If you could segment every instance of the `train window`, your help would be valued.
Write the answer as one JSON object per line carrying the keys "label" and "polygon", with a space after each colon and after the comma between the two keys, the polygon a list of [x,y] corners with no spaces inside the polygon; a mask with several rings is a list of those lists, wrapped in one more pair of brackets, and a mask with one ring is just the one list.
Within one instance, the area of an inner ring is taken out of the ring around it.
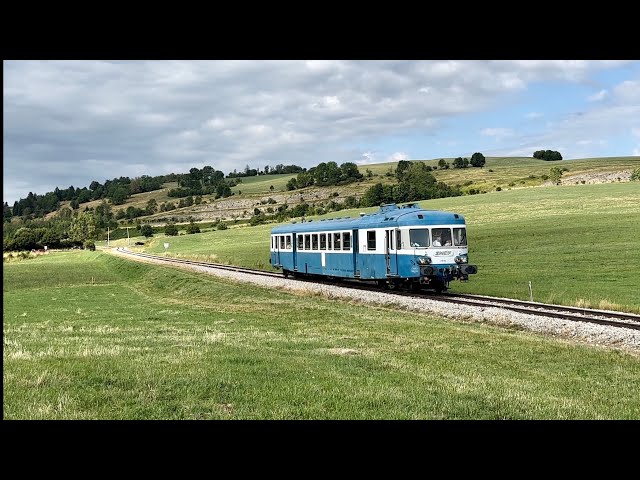
{"label": "train window", "polygon": [[312,234],[312,250],[318,250],[318,234]]}
{"label": "train window", "polygon": [[339,233],[334,233],[333,236],[333,249],[336,250],[340,250],[341,248],[341,234]]}
{"label": "train window", "polygon": [[348,232],[343,232],[342,236],[343,240],[343,250],[349,250],[351,246],[351,234]]}
{"label": "train window", "polygon": [[464,228],[454,228],[453,231],[454,245],[457,246],[467,246],[466,229]]}
{"label": "train window", "polygon": [[304,248],[304,239],[303,235],[298,235],[297,238],[297,249],[299,250],[303,250]]}
{"label": "train window", "polygon": [[305,250],[309,250],[311,249],[310,240],[310,236],[311,235],[307,234],[303,237],[305,238],[304,242]]}
{"label": "train window", "polygon": [[285,236],[281,235],[280,238],[280,249],[284,249],[285,247]]}
{"label": "train window", "polygon": [[320,234],[320,250],[326,250],[326,237],[327,235],[323,233],[324,234]]}
{"label": "train window", "polygon": [[429,233],[428,229],[424,228],[422,229],[409,229],[410,245],[412,247],[429,247]]}
{"label": "train window", "polygon": [[376,232],[374,231],[367,231],[367,249],[370,250],[376,250]]}
{"label": "train window", "polygon": [[433,228],[432,231],[432,242],[434,247],[445,246],[452,246],[451,239],[451,230],[448,228]]}
{"label": "train window", "polygon": [[328,234],[327,235],[327,250],[331,250],[332,248],[332,234],[330,233]]}
{"label": "train window", "polygon": [[292,236],[288,235],[286,237],[286,249],[290,249],[292,248],[291,243],[291,237]]}
{"label": "train window", "polygon": [[398,250],[402,248],[401,237],[401,230],[396,230],[396,250]]}

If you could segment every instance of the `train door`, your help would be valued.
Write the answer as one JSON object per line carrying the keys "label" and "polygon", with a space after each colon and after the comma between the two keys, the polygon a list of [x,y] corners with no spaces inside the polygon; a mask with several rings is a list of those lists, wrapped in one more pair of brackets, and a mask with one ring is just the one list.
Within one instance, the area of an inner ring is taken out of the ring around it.
{"label": "train door", "polygon": [[281,236],[277,235],[274,237],[275,241],[275,251],[277,263],[277,265],[281,266],[282,265],[280,255],[280,237]]}
{"label": "train door", "polygon": [[358,248],[358,230],[354,229],[352,232],[352,240],[351,244],[353,253],[353,273],[354,277],[359,278],[360,274],[357,264]]}
{"label": "train door", "polygon": [[395,229],[389,229],[385,231],[385,250],[386,270],[387,276],[395,276],[398,274],[397,265],[397,259],[396,240],[395,236],[397,232]]}
{"label": "train door", "polygon": [[294,233],[292,233],[292,248],[293,254],[292,252],[293,262],[293,271],[297,271],[297,235]]}

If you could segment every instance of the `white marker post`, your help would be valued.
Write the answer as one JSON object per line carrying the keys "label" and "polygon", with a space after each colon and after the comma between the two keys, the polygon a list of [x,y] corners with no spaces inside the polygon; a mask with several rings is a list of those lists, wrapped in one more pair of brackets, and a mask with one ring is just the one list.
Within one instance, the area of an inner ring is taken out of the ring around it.
{"label": "white marker post", "polygon": [[164,242],[166,243],[162,244],[164,245],[165,253],[166,256],[167,249],[169,248],[169,243]]}

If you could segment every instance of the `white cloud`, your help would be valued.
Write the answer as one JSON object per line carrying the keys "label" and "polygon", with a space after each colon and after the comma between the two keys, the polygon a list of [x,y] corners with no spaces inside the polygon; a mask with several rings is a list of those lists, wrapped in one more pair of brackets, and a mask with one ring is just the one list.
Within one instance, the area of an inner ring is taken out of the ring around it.
{"label": "white cloud", "polygon": [[312,108],[316,109],[337,110],[341,105],[340,99],[335,95],[333,96],[325,96],[316,102],[312,103]]}
{"label": "white cloud", "polygon": [[608,96],[608,91],[604,89],[588,97],[588,101],[592,102],[597,101],[601,101]]}
{"label": "white cloud", "polygon": [[434,63],[430,67],[430,75],[434,77],[450,77],[460,72],[464,67],[463,63],[458,61],[439,61]]}
{"label": "white cloud", "polygon": [[575,60],[515,60],[513,61],[500,61],[499,63],[505,66],[513,68],[515,66],[521,77],[528,81],[537,80],[542,78],[551,79],[559,79],[569,81],[581,81],[586,78],[591,71],[621,66],[630,62],[628,61],[597,61]]}
{"label": "white cloud", "polygon": [[268,134],[271,132],[271,128],[263,124],[258,124],[254,125],[250,125],[246,127],[247,133],[254,136],[263,136]]}
{"label": "white cloud", "polygon": [[[536,139],[536,143],[544,145],[555,145],[559,147],[543,147],[560,151],[565,158],[581,158],[581,153],[574,150],[574,146],[579,144],[577,142],[585,140],[585,132],[602,140],[611,135],[617,135],[623,132],[629,132],[629,126],[640,117],[640,104],[613,104],[584,112],[579,115],[569,115],[556,122],[545,132]],[[606,143],[591,142],[588,157],[611,156],[609,148],[605,148]],[[559,149],[561,144],[565,146],[564,150]]]}
{"label": "white cloud", "polygon": [[606,141],[601,139],[597,140],[590,139],[588,140],[581,140],[576,142],[577,145],[584,146],[596,145],[599,146],[604,146],[608,143]]}
{"label": "white cloud", "polygon": [[387,162],[397,162],[403,160],[408,160],[409,156],[405,153],[401,152],[395,152],[386,159]]}
{"label": "white cloud", "polygon": [[632,157],[633,156],[640,156],[640,147],[633,149]]}
{"label": "white cloud", "polygon": [[343,63],[338,61],[316,60],[312,60],[304,62],[305,67],[309,70],[315,73],[324,73],[333,71],[341,69]]}
{"label": "white cloud", "polygon": [[[465,60],[407,61],[280,60],[270,61],[163,61],[3,61],[3,104],[4,122],[4,176],[6,200],[22,198],[30,190],[23,185],[59,186],[47,172],[52,162],[61,162],[58,170],[66,175],[60,184],[88,185],[93,179],[102,182],[112,175],[135,175],[143,158],[151,175],[183,172],[194,166],[210,165],[227,173],[248,164],[254,168],[282,163],[311,167],[322,161],[349,162],[363,154],[360,163],[375,163],[394,150],[384,144],[390,140],[409,139],[414,155],[450,156],[444,152],[482,148],[469,145],[471,135],[457,131],[460,115],[492,113],[505,104],[505,94],[518,101],[526,101],[525,93],[532,82],[590,81],[590,73],[626,63],[615,61],[500,61]],[[553,121],[552,129],[523,139],[514,119],[497,120],[505,127],[483,129],[480,135],[498,140],[511,140],[524,149],[533,143],[547,149],[562,144],[573,145],[586,138],[606,138],[607,134],[632,131],[635,136],[640,116],[640,81],[628,80],[615,86],[605,85],[608,102],[593,102],[583,116],[558,117],[546,112],[544,104],[525,105],[526,119],[543,117]],[[88,158],[111,162],[108,169],[88,162]],[[429,147],[415,147],[422,141]],[[545,129],[542,121],[534,127]]]}
{"label": "white cloud", "polygon": [[204,126],[213,129],[219,129],[225,126],[226,122],[221,118],[219,117],[215,117],[210,119],[205,122]]}
{"label": "white cloud", "polygon": [[635,136],[640,137],[640,127],[634,127],[636,128],[632,128],[631,131],[632,135]]}
{"label": "white cloud", "polygon": [[199,138],[199,135],[197,131],[193,130],[187,130],[179,132],[177,136],[182,139],[189,140],[195,139]]}
{"label": "white cloud", "polygon": [[481,129],[480,134],[483,135],[497,138],[498,139],[514,135],[513,134],[513,130],[508,128],[486,128],[482,130]]}
{"label": "white cloud", "polygon": [[171,122],[171,116],[163,114],[143,113],[145,114],[140,114],[136,116],[139,122],[144,125],[163,125],[167,124]]}
{"label": "white cloud", "polygon": [[369,151],[362,153],[361,158],[357,160],[356,161],[355,163],[359,165],[363,165],[367,164],[376,163],[376,157],[374,153]]}
{"label": "white cloud", "polygon": [[640,102],[640,81],[625,81],[618,85],[614,88],[614,92],[616,96],[620,101],[625,102]]}

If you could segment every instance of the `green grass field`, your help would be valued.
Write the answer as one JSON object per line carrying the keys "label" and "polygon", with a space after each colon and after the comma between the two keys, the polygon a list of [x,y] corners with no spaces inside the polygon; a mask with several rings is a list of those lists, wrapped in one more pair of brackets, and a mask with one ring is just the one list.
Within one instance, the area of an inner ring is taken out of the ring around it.
{"label": "green grass field", "polygon": [[422,202],[423,206],[436,209],[450,209],[463,213],[469,226],[470,254],[473,262],[479,264],[480,272],[467,284],[456,284],[454,288],[458,291],[525,299],[529,298],[528,281],[532,282],[535,301],[640,312],[640,183],[629,182],[618,184],[583,185],[528,189],[469,197],[456,198],[457,202],[442,199]]}
{"label": "green grass field", "polygon": [[[265,175],[250,177],[242,177],[236,180],[241,180],[243,181],[231,189],[235,193],[242,192],[242,195],[253,194],[268,194],[272,192],[286,191],[286,185],[289,180],[297,176],[296,174],[276,174],[274,175]],[[273,186],[273,191],[269,188]]]}
{"label": "green grass field", "polygon": [[[640,182],[626,182],[613,184],[574,185],[520,189],[485,194],[432,200],[420,202],[423,208],[453,211],[464,215],[467,223],[471,263],[479,265],[479,272],[466,283],[451,282],[451,291],[525,299],[529,299],[528,281],[532,281],[534,301],[628,311],[638,313],[640,307]],[[169,241],[168,255],[269,269],[269,233],[274,224],[270,224],[168,238],[161,234],[154,237],[145,251],[153,253],[164,253],[163,242]],[[378,208],[337,211],[324,217],[357,216],[360,211],[371,212]],[[125,245],[127,240],[120,240],[114,245]]]}
{"label": "green grass field", "polygon": [[522,331],[441,319],[436,317],[309,295],[295,294],[224,281],[211,276],[129,261],[101,252],[69,251],[3,265],[3,419],[640,419],[640,363],[638,357],[617,350],[579,345]]}

